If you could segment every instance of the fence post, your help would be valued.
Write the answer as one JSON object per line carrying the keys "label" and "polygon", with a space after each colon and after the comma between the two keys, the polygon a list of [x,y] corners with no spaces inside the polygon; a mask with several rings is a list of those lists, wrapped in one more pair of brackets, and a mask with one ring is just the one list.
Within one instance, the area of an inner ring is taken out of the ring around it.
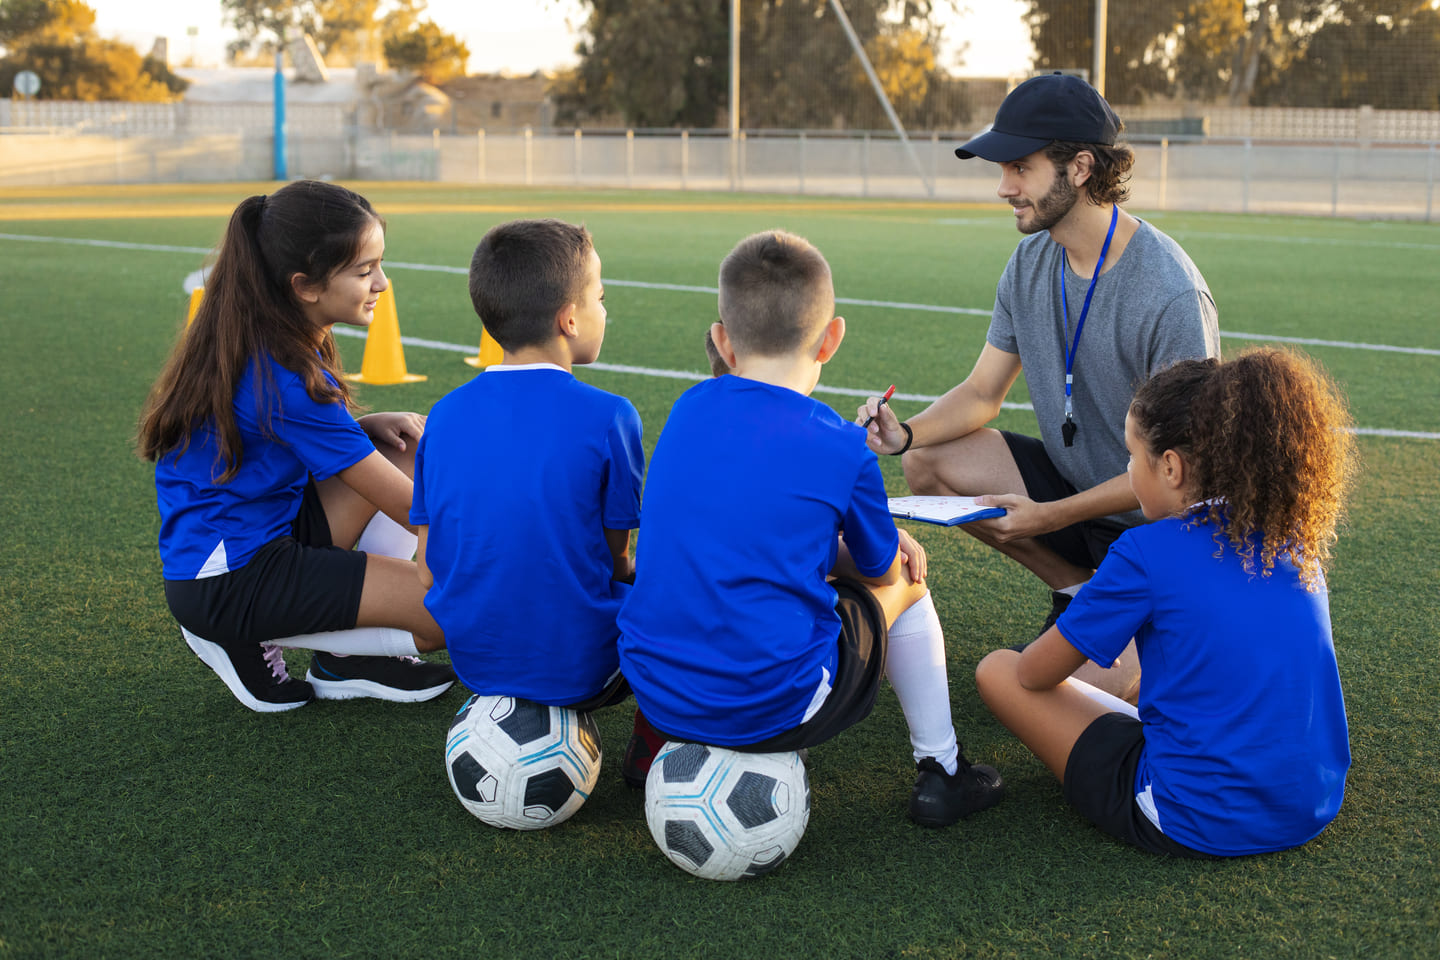
{"label": "fence post", "polygon": [[634,167],[634,133],[633,129],[626,129],[626,135],[625,154],[627,187],[633,187]]}
{"label": "fence post", "polygon": [[574,167],[574,180],[578,186],[582,180],[582,133],[581,129],[575,128],[573,137],[574,149],[573,153]]}
{"label": "fence post", "polygon": [[432,179],[436,181],[441,180],[441,136],[439,128],[432,128],[432,154],[433,158]]}
{"label": "fence post", "polygon": [[1331,211],[1332,217],[1337,215],[1338,208],[1341,168],[1341,143],[1337,140],[1334,145],[1332,172]]}
{"label": "fence post", "polygon": [[387,131],[386,162],[386,179],[399,179],[395,174],[394,138],[395,134],[393,128]]}
{"label": "fence post", "polygon": [[1251,182],[1252,140],[1247,137],[1244,141],[1242,192],[1242,213],[1249,212],[1249,199]]}
{"label": "fence post", "polygon": [[931,138],[931,174],[929,188],[929,196],[933,199],[937,196],[939,168],[940,142],[938,131],[932,131]]}
{"label": "fence post", "polygon": [[688,189],[689,157],[689,130],[681,130],[681,156],[680,160],[681,166],[681,186],[682,190]]}
{"label": "fence post", "polygon": [[738,164],[736,172],[737,180],[737,190],[744,191],[744,174],[747,162],[748,137],[746,131],[741,131],[739,140],[738,155]]}
{"label": "fence post", "polygon": [[861,166],[862,166],[862,196],[869,197],[870,150],[871,144],[871,139],[869,131],[865,131],[863,136]]}
{"label": "fence post", "polygon": [[1429,222],[1432,218],[1436,173],[1437,143],[1433,142],[1429,145],[1427,165],[1426,222]]}
{"label": "fence post", "polygon": [[1160,161],[1159,165],[1157,210],[1166,210],[1168,176],[1168,137],[1162,137],[1160,143]]}
{"label": "fence post", "polygon": [[533,132],[531,127],[526,126],[523,133],[524,141],[524,183],[528,186],[533,184]]}
{"label": "fence post", "polygon": [[477,131],[477,178],[479,182],[485,182],[486,178],[486,137],[485,130],[482,128]]}
{"label": "fence post", "polygon": [[805,173],[807,152],[806,147],[807,144],[805,130],[799,131],[798,144],[799,159],[798,166],[798,192],[803,195],[805,192]]}

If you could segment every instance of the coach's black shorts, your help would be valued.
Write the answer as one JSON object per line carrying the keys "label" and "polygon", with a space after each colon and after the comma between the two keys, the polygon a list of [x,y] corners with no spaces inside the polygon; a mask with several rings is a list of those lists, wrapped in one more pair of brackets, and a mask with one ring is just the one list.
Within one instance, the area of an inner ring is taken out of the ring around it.
{"label": "coach's black shorts", "polygon": [[873,711],[884,670],[888,633],[884,610],[869,589],[860,582],[844,578],[836,578],[830,582],[837,592],[836,611],[841,620],[836,669],[831,691],[818,711],[801,725],[754,744],[728,747],[737,751],[765,753],[792,751],[817,745],[830,739],[867,717]]}
{"label": "coach's black shorts", "polygon": [[1064,798],[1079,812],[1104,832],[1148,852],[1197,859],[1221,859],[1189,848],[1164,835],[1142,811],[1135,799],[1135,777],[1144,744],[1143,723],[1122,713],[1107,713],[1094,720],[1078,738],[1067,760],[1063,786]]}
{"label": "coach's black shorts", "polygon": [[[1075,495],[1078,491],[1056,469],[1040,439],[1007,431],[1001,431],[1025,485],[1027,497],[1037,502],[1049,502]],[[1084,521],[1040,536],[1036,538],[1069,563],[1079,567],[1091,569],[1097,568],[1107,553],[1110,546],[1128,526],[1107,517]]]}
{"label": "coach's black shorts", "polygon": [[242,568],[217,576],[194,580],[165,580],[165,596],[171,612],[182,626],[200,637],[223,645],[271,640],[294,635],[354,628],[357,618],[366,567],[366,553],[335,547],[313,479],[307,486],[290,534],[266,543]]}

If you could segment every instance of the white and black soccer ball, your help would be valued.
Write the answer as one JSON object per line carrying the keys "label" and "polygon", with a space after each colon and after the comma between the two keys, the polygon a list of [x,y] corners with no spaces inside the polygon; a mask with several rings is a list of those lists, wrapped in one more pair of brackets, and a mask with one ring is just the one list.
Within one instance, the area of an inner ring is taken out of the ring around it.
{"label": "white and black soccer ball", "polygon": [[705,879],[732,880],[763,875],[779,867],[796,848],[809,822],[810,792],[807,771],[798,752],[761,754],[741,752],[693,743],[668,742],[654,760],[646,782],[645,814],[652,837],[669,859],[688,872]]}
{"label": "white and black soccer ball", "polygon": [[464,807],[482,821],[493,826],[521,830],[540,829],[564,822],[582,806],[598,780],[602,750],[597,726],[590,714],[507,696],[471,695],[451,722],[445,749],[445,764],[451,786]]}

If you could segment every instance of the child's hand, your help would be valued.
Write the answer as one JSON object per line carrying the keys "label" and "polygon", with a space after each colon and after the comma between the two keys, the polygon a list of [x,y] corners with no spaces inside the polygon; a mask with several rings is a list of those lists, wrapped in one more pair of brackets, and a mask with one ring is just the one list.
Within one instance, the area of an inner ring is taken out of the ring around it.
{"label": "child's hand", "polygon": [[383,443],[404,452],[417,442],[423,434],[426,416],[409,412],[382,412],[369,414],[359,419],[360,424],[372,441],[378,446]]}
{"label": "child's hand", "polygon": [[900,549],[902,564],[912,583],[924,583],[928,570],[928,562],[924,549],[913,537],[910,533],[897,527],[900,539]]}
{"label": "child's hand", "polygon": [[898,451],[906,445],[907,435],[900,426],[898,418],[888,403],[881,403],[881,397],[869,397],[866,402],[857,408],[855,423],[864,426],[869,419],[867,430],[867,446],[878,454],[887,454]]}

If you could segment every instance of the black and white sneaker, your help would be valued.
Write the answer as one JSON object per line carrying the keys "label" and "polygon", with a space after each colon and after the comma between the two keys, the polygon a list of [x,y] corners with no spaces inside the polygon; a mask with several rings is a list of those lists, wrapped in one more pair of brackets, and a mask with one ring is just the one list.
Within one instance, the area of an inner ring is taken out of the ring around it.
{"label": "black and white sneaker", "polygon": [[922,758],[917,765],[918,772],[909,803],[909,814],[912,820],[923,826],[938,828],[949,826],[960,819],[995,805],[1004,797],[1004,783],[998,772],[988,765],[970,764],[962,754],[959,758],[956,774],[947,774],[938,761],[930,757]]}
{"label": "black and white sneaker", "polygon": [[182,633],[188,645],[196,655],[220,677],[238,700],[247,707],[258,712],[279,712],[297,708],[315,699],[315,693],[310,684],[290,677],[283,659],[283,650],[272,643],[250,643],[227,647],[200,637],[182,627]]}
{"label": "black and white sneaker", "polygon": [[451,666],[426,662],[415,657],[353,656],[342,657],[323,651],[314,651],[306,678],[318,699],[344,699],[368,697],[398,702],[418,702],[432,699],[444,693],[457,679]]}

